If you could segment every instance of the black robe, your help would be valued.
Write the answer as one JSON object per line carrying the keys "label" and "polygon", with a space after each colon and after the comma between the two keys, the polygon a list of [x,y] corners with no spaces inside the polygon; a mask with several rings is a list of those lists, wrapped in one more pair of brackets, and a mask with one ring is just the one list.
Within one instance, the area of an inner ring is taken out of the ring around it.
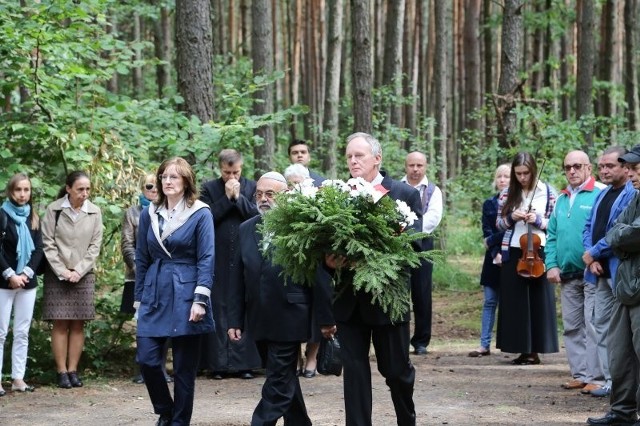
{"label": "black robe", "polygon": [[214,219],[215,237],[215,273],[214,282],[211,298],[216,331],[205,336],[202,343],[202,351],[199,369],[224,373],[255,369],[261,367],[261,360],[253,339],[251,337],[251,330],[245,330],[241,342],[231,342],[228,338],[228,312],[230,277],[233,261],[238,245],[238,234],[240,224],[246,220],[259,214],[254,198],[254,194],[256,190],[256,182],[240,177],[240,197],[234,201],[229,200],[225,194],[225,183],[221,178],[209,181],[204,184],[201,191],[201,200],[209,205]]}

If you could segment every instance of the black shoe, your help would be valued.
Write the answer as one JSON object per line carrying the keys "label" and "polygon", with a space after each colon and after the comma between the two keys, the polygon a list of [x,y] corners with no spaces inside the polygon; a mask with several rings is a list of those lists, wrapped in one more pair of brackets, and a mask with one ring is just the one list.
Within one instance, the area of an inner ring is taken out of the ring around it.
{"label": "black shoe", "polygon": [[160,415],[160,416],[155,426],[170,426],[172,422],[172,416],[167,414]]}
{"label": "black shoe", "polygon": [[58,387],[61,388],[68,389],[72,388],[72,384],[71,384],[69,376],[67,372],[59,372],[58,375]]}
{"label": "black shoe", "polygon": [[138,384],[144,384],[144,379],[141,374],[139,374],[133,378],[132,381],[133,383]]}
{"label": "black shoe", "polygon": [[2,389],[1,391],[0,389],[0,397],[2,397],[6,395],[6,391]]}
{"label": "black shoe", "polygon": [[248,370],[244,371],[241,371],[240,374],[240,378],[245,379],[253,379],[254,377],[252,371]]}
{"label": "black shoe", "polygon": [[209,377],[215,380],[223,380],[224,378],[224,374],[221,372],[217,372],[215,371],[211,373]]}
{"label": "black shoe", "polygon": [[302,371],[302,376],[306,378],[312,378],[316,376],[316,370],[310,370],[304,369],[303,373]]}
{"label": "black shoe", "polygon": [[604,417],[596,418],[591,417],[587,419],[587,423],[591,425],[606,425],[617,426],[634,425],[635,421],[621,416],[613,412],[609,412],[603,416]]}
{"label": "black shoe", "polygon": [[414,354],[417,355],[427,355],[428,352],[426,347],[422,346],[416,346],[414,350]]}
{"label": "black shoe", "polygon": [[174,380],[173,379],[170,375],[166,374],[165,377],[165,381],[168,383],[173,383]]}
{"label": "black shoe", "polygon": [[68,372],[68,375],[70,383],[72,386],[73,387],[82,387],[83,385],[82,381],[80,379],[77,374],[78,373],[74,371],[72,372]]}

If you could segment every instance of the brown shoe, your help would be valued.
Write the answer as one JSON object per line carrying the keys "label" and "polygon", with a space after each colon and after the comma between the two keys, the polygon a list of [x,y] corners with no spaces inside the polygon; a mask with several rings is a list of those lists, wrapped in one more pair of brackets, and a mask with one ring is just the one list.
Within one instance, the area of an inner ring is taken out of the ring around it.
{"label": "brown shoe", "polygon": [[586,383],[576,379],[573,379],[568,382],[565,383],[561,386],[565,389],[581,389],[585,387]]}
{"label": "brown shoe", "polygon": [[590,394],[591,391],[596,390],[602,388],[602,386],[596,384],[590,383],[589,384],[585,384],[587,385],[583,387],[580,392],[583,394]]}
{"label": "brown shoe", "polygon": [[476,350],[471,351],[468,353],[468,357],[480,357],[487,356],[491,354],[489,349],[479,348]]}

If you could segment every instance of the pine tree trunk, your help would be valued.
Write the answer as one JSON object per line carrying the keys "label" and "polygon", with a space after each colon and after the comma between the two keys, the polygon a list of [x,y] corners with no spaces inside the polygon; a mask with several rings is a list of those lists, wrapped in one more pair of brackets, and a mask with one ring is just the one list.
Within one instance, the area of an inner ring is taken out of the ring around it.
{"label": "pine tree trunk", "polygon": [[[594,51],[595,47],[594,32],[594,0],[578,0],[579,11],[578,12],[578,37],[576,99],[576,116],[578,119],[592,114],[593,110],[592,97],[592,83],[594,71]],[[584,133],[585,145],[585,149],[592,146],[593,142],[593,134],[588,130]]]}
{"label": "pine tree trunk", "polygon": [[[252,54],[254,75],[270,75],[273,71],[273,60],[272,19],[271,0],[252,0]],[[272,169],[275,149],[275,142],[273,130],[270,126],[263,126],[255,131],[255,134],[263,139],[263,144],[254,147],[255,167],[255,175],[256,179],[264,173]],[[253,110],[254,115],[260,115],[273,113],[273,89],[271,84],[254,93],[255,100]]]}
{"label": "pine tree trunk", "polygon": [[[140,47],[142,27],[142,17],[136,12],[133,13],[133,41],[136,46],[134,49],[134,61],[140,64],[142,60],[142,48]],[[142,66],[138,65],[133,67],[132,77],[133,97],[140,100],[144,91],[143,70]]]}
{"label": "pine tree trunk", "polygon": [[449,29],[446,18],[449,11],[448,2],[440,1],[435,1],[434,15],[436,40],[435,38],[434,71],[435,119],[436,123],[435,137],[436,137],[440,145],[439,183],[444,192],[447,179],[447,148],[448,132],[447,109],[447,90],[449,81],[447,55],[447,47],[449,43]]}
{"label": "pine tree trunk", "polygon": [[372,69],[371,46],[371,37],[369,1],[365,0],[352,0],[351,10],[352,30],[352,63],[353,95],[354,125],[354,132],[361,132],[372,133],[373,129],[372,118]]}
{"label": "pine tree trunk", "polygon": [[523,54],[523,41],[524,29],[522,11],[525,2],[521,0],[505,0],[502,27],[501,71],[498,86],[498,93],[500,97],[496,99],[499,143],[502,148],[509,148],[512,144],[511,136],[515,129],[516,123],[515,115],[511,113],[516,104],[514,99],[519,83],[519,75]]}
{"label": "pine tree trunk", "polygon": [[201,122],[205,123],[211,120],[214,114],[212,77],[212,32],[210,14],[210,4],[208,0],[192,0],[188,1],[177,1],[176,6],[176,36],[178,91],[184,100],[183,107],[187,114],[197,116]]}
{"label": "pine tree trunk", "polygon": [[169,11],[166,7],[160,7],[160,19],[154,23],[154,41],[155,55],[158,60],[162,62],[156,65],[156,80],[158,97],[162,98],[166,88],[170,87],[171,81],[170,82],[171,46],[171,29]]}
{"label": "pine tree trunk", "polygon": [[482,105],[481,87],[479,29],[480,18],[481,0],[467,0],[465,4],[464,19],[464,52],[465,80],[465,94],[464,129],[471,131],[479,131],[481,127],[478,112]]}
{"label": "pine tree trunk", "polygon": [[[385,37],[383,80],[383,86],[392,87],[392,93],[398,99],[401,95],[402,83],[400,79],[402,68],[402,50],[403,28],[405,9],[405,0],[396,0],[388,3]],[[401,109],[397,102],[392,102],[388,110],[388,118],[391,123],[396,126],[400,125],[400,113]]]}
{"label": "pine tree trunk", "polygon": [[341,61],[343,32],[343,19],[344,5],[343,0],[328,0],[328,15],[329,19],[327,40],[328,44],[327,49],[326,83],[324,106],[323,135],[323,150],[325,153],[323,165],[323,169],[328,177],[335,178],[337,161],[336,153],[337,149],[337,142],[339,131],[339,102]]}
{"label": "pine tree trunk", "polygon": [[637,20],[638,14],[638,0],[626,0],[624,6],[624,40],[625,44],[624,55],[624,76],[625,98],[627,105],[627,111],[626,116],[628,129],[634,131],[640,130],[638,112],[638,81],[636,45],[636,38],[638,34]]}

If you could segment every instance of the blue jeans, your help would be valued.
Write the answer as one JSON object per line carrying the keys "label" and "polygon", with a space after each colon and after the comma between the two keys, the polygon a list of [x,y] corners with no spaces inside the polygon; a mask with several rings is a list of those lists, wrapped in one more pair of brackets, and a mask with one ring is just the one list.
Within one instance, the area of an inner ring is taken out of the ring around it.
{"label": "blue jeans", "polygon": [[481,329],[480,346],[485,349],[489,350],[491,345],[492,333],[494,325],[496,312],[499,300],[499,291],[489,286],[483,286],[484,292],[484,301],[481,322]]}

